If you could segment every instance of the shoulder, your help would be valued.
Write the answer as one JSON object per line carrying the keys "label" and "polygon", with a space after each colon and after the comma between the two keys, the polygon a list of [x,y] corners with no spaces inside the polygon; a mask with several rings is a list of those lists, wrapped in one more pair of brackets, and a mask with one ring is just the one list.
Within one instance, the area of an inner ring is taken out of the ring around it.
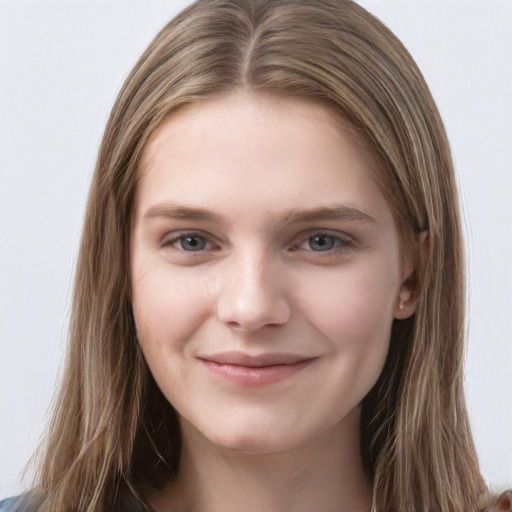
{"label": "shoulder", "polygon": [[[0,512],[35,512],[37,511],[27,505],[28,501],[24,495],[11,497],[6,499],[0,500]],[[121,494],[121,499],[119,505],[111,512],[125,512],[129,510],[131,512],[147,512],[147,509],[127,490]]]}
{"label": "shoulder", "polygon": [[[0,501],[0,512],[22,512],[21,504],[22,506],[22,501],[20,495],[15,497],[11,497]],[[27,512],[29,511],[24,511]]]}
{"label": "shoulder", "polygon": [[488,510],[488,512],[512,512],[512,490],[507,490],[497,497],[494,502]]}
{"label": "shoulder", "polygon": [[[38,512],[30,504],[30,492],[19,496],[10,497],[6,499],[0,500],[0,512]],[[124,487],[121,492],[119,503],[112,512],[148,512],[148,510],[130,491],[127,487]]]}

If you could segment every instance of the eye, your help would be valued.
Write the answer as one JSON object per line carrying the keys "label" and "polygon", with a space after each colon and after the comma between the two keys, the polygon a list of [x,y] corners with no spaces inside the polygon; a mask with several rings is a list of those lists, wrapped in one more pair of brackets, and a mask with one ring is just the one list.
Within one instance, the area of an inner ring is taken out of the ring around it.
{"label": "eye", "polygon": [[302,238],[297,244],[292,247],[292,251],[301,250],[309,252],[324,253],[332,253],[347,250],[353,248],[354,243],[352,238],[348,235],[319,232],[313,232],[306,238]]}
{"label": "eye", "polygon": [[309,248],[314,251],[328,251],[333,249],[337,247],[342,243],[340,239],[336,237],[328,235],[322,234],[317,234],[310,237],[307,242]]}
{"label": "eye", "polygon": [[188,252],[198,252],[210,249],[213,247],[212,243],[207,240],[204,236],[196,233],[181,233],[169,239],[165,239],[162,244],[163,247],[169,247]]}
{"label": "eye", "polygon": [[186,251],[197,251],[204,250],[207,244],[206,240],[200,236],[184,236],[179,239],[179,244],[182,249]]}

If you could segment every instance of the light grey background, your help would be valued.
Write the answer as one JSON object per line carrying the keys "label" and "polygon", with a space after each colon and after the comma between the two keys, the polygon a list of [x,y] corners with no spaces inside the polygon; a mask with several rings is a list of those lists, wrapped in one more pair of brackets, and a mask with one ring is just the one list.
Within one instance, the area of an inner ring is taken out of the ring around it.
{"label": "light grey background", "polygon": [[[135,60],[156,33],[187,1],[43,1],[0,0],[0,469],[0,498],[23,490],[18,474],[34,449],[47,419],[46,413],[59,375],[64,348],[72,277],[87,189],[105,121],[118,89]],[[394,0],[364,0],[360,3],[382,19],[406,44],[423,71],[441,110],[453,149],[467,225],[470,287],[470,315],[467,357],[467,393],[474,434],[485,478],[494,486],[512,486],[512,413],[511,358],[512,278],[512,185],[511,181],[512,111],[512,0]]]}

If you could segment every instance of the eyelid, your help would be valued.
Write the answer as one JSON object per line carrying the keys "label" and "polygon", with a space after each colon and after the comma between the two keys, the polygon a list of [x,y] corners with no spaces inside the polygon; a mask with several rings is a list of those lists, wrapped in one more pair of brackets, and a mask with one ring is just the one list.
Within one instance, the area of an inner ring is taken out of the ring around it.
{"label": "eyelid", "polygon": [[[183,252],[198,253],[213,249],[218,245],[212,241],[212,237],[205,233],[201,231],[197,230],[179,230],[168,233],[163,237],[160,243],[162,248],[172,247]],[[188,237],[195,238],[201,238],[205,240],[207,245],[212,246],[205,249],[200,250],[196,251],[186,251],[176,245],[179,241],[184,239]]]}
{"label": "eyelid", "polygon": [[[292,244],[292,250],[304,250],[308,252],[329,254],[334,252],[337,250],[345,250],[354,246],[356,242],[354,238],[347,233],[325,229],[312,229],[302,234],[297,238],[297,242]],[[310,239],[316,236],[333,238],[341,242],[340,244],[331,249],[323,251],[314,251],[311,249],[301,249],[300,246],[305,243],[309,242]]]}
{"label": "eyelid", "polygon": [[[336,230],[322,229],[309,229],[295,237],[295,241],[289,246],[289,250],[293,251],[302,250],[309,252],[327,255],[336,252],[342,252],[354,247],[357,243],[355,238],[345,232],[341,232]],[[207,251],[218,249],[221,243],[215,240],[215,236],[196,229],[184,229],[170,232],[164,235],[159,244],[163,248],[173,248],[180,252],[198,255]],[[329,237],[340,241],[335,247],[321,251],[315,251],[311,249],[302,248],[301,246],[309,241],[313,236],[320,236]],[[204,239],[207,245],[204,249],[193,251],[187,251],[177,245],[179,241],[188,237],[195,237]]]}

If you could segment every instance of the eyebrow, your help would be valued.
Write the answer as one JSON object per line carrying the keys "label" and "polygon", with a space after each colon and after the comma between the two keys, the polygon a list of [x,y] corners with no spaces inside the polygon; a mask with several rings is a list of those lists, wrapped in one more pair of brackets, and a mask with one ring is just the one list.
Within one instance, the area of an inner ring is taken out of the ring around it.
{"label": "eyebrow", "polygon": [[305,223],[326,220],[336,220],[355,221],[370,224],[377,224],[376,219],[360,208],[348,205],[335,205],[331,206],[323,206],[302,210],[293,210],[283,213],[279,221],[284,224]]}
{"label": "eyebrow", "polygon": [[[377,220],[361,208],[343,204],[344,205],[322,206],[304,209],[292,209],[281,213],[275,223],[280,225],[307,223],[329,220],[339,220],[361,222],[367,224],[377,224]],[[143,216],[144,220],[161,217],[168,218],[188,220],[200,222],[209,222],[226,225],[232,224],[224,216],[205,208],[193,207],[171,203],[165,203],[150,207]]]}
{"label": "eyebrow", "polygon": [[173,203],[165,203],[150,207],[146,212],[143,217],[144,220],[161,217],[191,220],[202,222],[215,222],[221,224],[226,224],[226,219],[222,216],[204,208],[190,207]]}

